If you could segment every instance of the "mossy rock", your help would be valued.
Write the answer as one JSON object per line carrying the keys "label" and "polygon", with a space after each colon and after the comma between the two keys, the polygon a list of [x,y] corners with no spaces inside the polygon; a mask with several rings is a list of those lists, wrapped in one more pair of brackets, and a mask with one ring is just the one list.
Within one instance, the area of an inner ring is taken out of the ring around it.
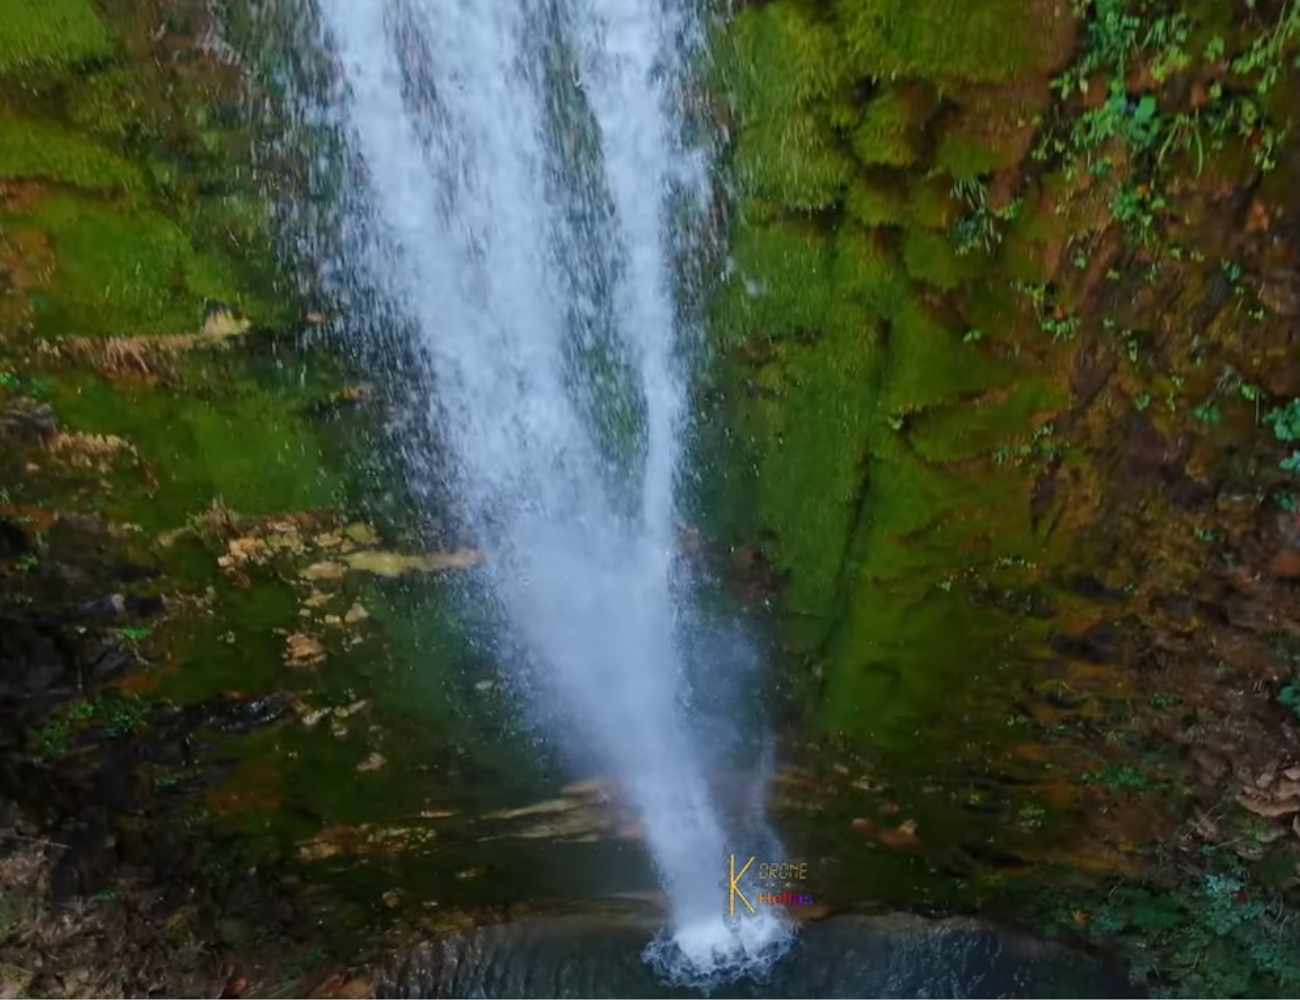
{"label": "mossy rock", "polygon": [[1016,218],[1007,224],[1001,249],[1000,262],[1009,279],[1033,283],[1049,280],[1056,270],[1072,232],[1066,215],[1056,212],[1054,199],[1035,190],[1026,200],[1024,208]]}
{"label": "mossy rock", "polygon": [[4,0],[0,5],[0,76],[22,76],[25,83],[39,82],[44,76],[57,74],[94,61],[111,57],[115,50],[111,35],[90,0]]}
{"label": "mossy rock", "polygon": [[202,325],[206,303],[212,300],[241,305],[237,279],[228,260],[198,251],[177,224],[153,211],[66,194],[53,194],[43,197],[10,222],[14,225],[38,230],[50,236],[58,261],[51,286],[33,297],[37,330],[43,335],[78,335],[193,332]]}
{"label": "mossy rock", "polygon": [[868,307],[874,315],[891,320],[904,308],[913,291],[894,245],[893,233],[882,229],[869,229],[847,225],[841,227],[833,242],[832,273],[836,295],[853,298]]}
{"label": "mossy rock", "polygon": [[107,149],[53,123],[34,120],[0,112],[0,180],[41,180],[57,182],[95,191],[137,190],[145,184],[143,174],[136,165]]}
{"label": "mossy rock", "polygon": [[992,395],[986,399],[920,414],[908,427],[908,436],[917,453],[929,461],[944,462],[959,461],[992,453],[995,449],[1014,441],[1024,441],[1031,437],[1037,422],[1045,415],[1058,412],[1068,405],[1070,398],[1069,390],[1044,376],[1023,381],[1011,391]]}
{"label": "mossy rock", "polygon": [[866,170],[856,170],[844,193],[843,201],[845,213],[852,220],[865,227],[898,226],[906,221],[907,183],[899,172],[882,169]]}
{"label": "mossy rock", "polygon": [[834,133],[826,122],[812,112],[794,111],[777,122],[768,122],[758,127],[742,129],[735,164],[736,175],[743,191],[795,209],[814,210],[831,206],[839,200],[851,176],[852,161],[838,146]]}
{"label": "mossy rock", "polygon": [[767,225],[743,226],[736,232],[732,253],[736,272],[715,312],[724,341],[734,344],[751,336],[778,337],[823,329],[828,317],[828,304],[833,302],[835,293],[831,281],[831,242],[821,226],[790,220]]}
{"label": "mossy rock", "polygon": [[717,72],[725,91],[729,92],[741,123],[775,123],[796,110],[843,92],[850,82],[843,49],[835,33],[835,27],[811,13],[805,5],[789,0],[777,1],[744,9],[732,19],[717,44]]}
{"label": "mossy rock", "polygon": [[789,613],[819,617],[830,615],[840,566],[860,499],[870,429],[875,419],[874,395],[882,358],[879,341],[864,312],[857,330],[845,323],[811,343],[787,342],[772,365],[776,376],[776,398],[760,398],[750,405],[762,408],[757,484],[759,517],[775,539],[771,554],[775,567],[789,578],[782,602]]}
{"label": "mossy rock", "polygon": [[122,67],[112,67],[76,79],[66,90],[65,105],[70,122],[81,131],[113,141],[124,141],[155,137],[157,131],[137,73]]}
{"label": "mossy rock", "polygon": [[914,177],[909,187],[906,205],[906,220],[911,226],[927,229],[947,232],[955,222],[960,212],[960,207],[952,193],[953,182],[951,178],[943,174]]}
{"label": "mossy rock", "polygon": [[889,79],[908,77],[940,81],[990,83],[1016,78],[1024,74],[1049,74],[1068,58],[1075,29],[1069,0],[837,0],[834,10],[842,24],[852,67],[859,75]]}
{"label": "mossy rock", "polygon": [[319,438],[294,409],[289,388],[278,390],[244,375],[226,376],[219,360],[195,356],[188,361],[185,377],[186,391],[179,392],[137,383],[115,383],[101,379],[61,380],[52,404],[69,431],[116,435],[129,441],[154,471],[156,483],[149,486],[138,469],[126,469],[106,502],[124,505],[120,517],[154,530],[174,528],[218,498],[242,514],[257,515],[327,506],[334,499],[335,485],[326,475]]}
{"label": "mossy rock", "polygon": [[944,129],[937,140],[934,156],[934,166],[949,174],[956,180],[975,180],[1002,169],[1016,166],[1021,161],[1023,150],[1015,146],[999,146],[977,131],[963,129],[958,124]]}
{"label": "mossy rock", "polygon": [[962,341],[917,297],[906,301],[894,317],[889,333],[888,372],[884,386],[882,404],[886,412],[893,415],[915,413],[933,406],[952,403],[1010,381],[1016,376],[1008,364]]}
{"label": "mossy rock", "polygon": [[870,166],[907,167],[921,159],[924,148],[923,127],[935,108],[934,94],[927,88],[916,84],[899,83],[881,87],[867,103],[861,120],[852,136],[853,151],[861,163]]}
{"label": "mossy rock", "polygon": [[959,254],[951,238],[943,233],[917,229],[906,231],[903,244],[903,258],[909,275],[914,279],[946,291],[954,289],[975,279],[988,268],[988,258],[979,254]]}
{"label": "mossy rock", "polygon": [[937,137],[934,152],[934,166],[959,180],[972,179],[1019,166],[1032,146],[1038,115],[1051,98],[1047,84],[1029,84],[1023,85],[970,87],[958,96],[934,127]]}

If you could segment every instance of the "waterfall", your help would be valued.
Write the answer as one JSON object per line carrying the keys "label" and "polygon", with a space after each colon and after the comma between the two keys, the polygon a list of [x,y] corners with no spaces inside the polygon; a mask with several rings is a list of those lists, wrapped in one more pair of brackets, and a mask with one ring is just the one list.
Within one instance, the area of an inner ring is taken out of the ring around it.
{"label": "waterfall", "polygon": [[789,935],[775,915],[727,917],[727,855],[751,852],[734,843],[709,785],[700,719],[688,689],[689,595],[678,576],[677,502],[695,331],[673,290],[680,217],[708,197],[705,162],[682,143],[685,60],[700,34],[687,0],[315,0],[321,47],[335,63],[333,110],[357,172],[357,186],[338,193],[334,210],[347,218],[332,267],[393,305],[391,319],[415,330],[412,363],[426,369],[433,390],[419,415],[443,447],[435,470],[428,454],[412,448],[410,461],[440,479],[485,551],[488,586],[530,692],[618,782],[638,817],[671,907],[671,925],[657,955],[678,969],[705,975],[764,963]]}

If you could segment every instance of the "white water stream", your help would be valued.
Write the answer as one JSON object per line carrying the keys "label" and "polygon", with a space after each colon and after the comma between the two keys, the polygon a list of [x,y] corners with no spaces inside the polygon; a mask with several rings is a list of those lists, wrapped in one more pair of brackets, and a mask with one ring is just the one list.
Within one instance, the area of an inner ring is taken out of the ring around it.
{"label": "white water stream", "polygon": [[325,47],[339,64],[336,115],[351,155],[363,168],[365,192],[346,192],[340,211],[363,215],[335,268],[379,291],[417,332],[415,363],[426,367],[435,392],[423,415],[450,456],[449,483],[464,520],[490,555],[486,571],[512,645],[527,658],[531,692],[621,784],[640,821],[673,911],[667,941],[655,954],[678,973],[706,975],[764,964],[789,932],[773,914],[728,919],[726,856],[744,848],[730,843],[706,778],[700,719],[692,716],[685,688],[687,595],[676,574],[678,481],[686,429],[691,328],[673,295],[678,206],[699,206],[708,195],[704,161],[681,143],[683,65],[699,32],[687,0],[316,0]]}

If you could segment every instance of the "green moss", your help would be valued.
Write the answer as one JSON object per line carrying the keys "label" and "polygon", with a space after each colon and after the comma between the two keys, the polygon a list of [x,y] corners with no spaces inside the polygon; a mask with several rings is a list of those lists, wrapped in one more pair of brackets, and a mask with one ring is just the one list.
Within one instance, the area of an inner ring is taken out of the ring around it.
{"label": "green moss", "polygon": [[78,79],[69,88],[66,99],[67,112],[70,120],[76,127],[90,134],[117,141],[139,138],[152,132],[147,104],[137,75],[125,69],[113,67]]}
{"label": "green moss", "polygon": [[1052,200],[1039,194],[1028,199],[1026,209],[1007,224],[1001,249],[1001,265],[1009,279],[1033,283],[1044,282],[1051,279],[1054,263],[1066,241],[1069,230],[1066,218],[1052,209]]}
{"label": "green moss", "polygon": [[40,200],[28,213],[13,220],[16,224],[40,230],[51,236],[57,258],[56,273],[49,291],[34,300],[38,330],[45,334],[181,333],[197,330],[203,321],[205,300],[213,299],[240,305],[235,276],[228,262],[216,256],[197,252],[187,237],[173,222],[145,208],[126,210],[111,204],[68,195],[55,195]]}
{"label": "green moss", "polygon": [[945,290],[951,290],[979,276],[986,266],[987,258],[975,254],[959,255],[951,239],[944,234],[931,231],[913,229],[906,232],[903,245],[903,257],[909,274],[915,279]]}
{"label": "green moss", "polygon": [[[131,442],[153,471],[157,485],[149,485],[140,469],[125,469],[107,503],[119,505],[118,516],[154,530],[173,528],[218,497],[240,513],[258,515],[327,505],[334,499],[335,485],[323,466],[320,443],[286,397],[287,387],[278,393],[243,376],[226,385],[205,375],[185,394],[134,384],[89,380],[79,384],[62,383],[53,405],[69,430],[121,436]],[[218,364],[195,356],[193,365]]]}
{"label": "green moss", "polygon": [[848,77],[841,46],[835,36],[834,28],[810,15],[803,6],[790,0],[780,0],[743,9],[731,22],[717,46],[719,73],[742,123],[775,123],[799,109],[831,97],[847,86]]}
{"label": "green moss", "polygon": [[765,399],[753,404],[764,408],[758,482],[760,517],[777,538],[772,553],[775,568],[790,575],[783,602],[788,613],[826,617],[834,597],[838,573],[861,490],[868,431],[873,418],[873,391],[880,360],[878,344],[867,329],[840,328],[812,343],[787,343],[774,363],[779,405]]}
{"label": "green moss", "polygon": [[184,626],[171,642],[171,653],[184,668],[161,675],[158,693],[180,704],[197,703],[234,690],[253,696],[267,695],[285,689],[284,638],[277,630],[293,630],[298,624],[298,599],[292,587],[281,580],[259,576],[251,587],[240,587],[221,577],[213,581],[219,611],[218,615],[202,616]]}
{"label": "green moss", "polygon": [[912,165],[920,157],[922,138],[921,129],[932,108],[929,92],[915,86],[894,85],[884,87],[868,101],[860,123],[851,136],[854,154],[863,164],[902,167]]}
{"label": "green moss", "polygon": [[843,24],[852,66],[863,75],[883,78],[908,77],[989,83],[1011,79],[1037,64],[1040,58],[1039,37],[1044,28],[1044,5],[1022,0],[921,0],[838,0],[834,8]]}
{"label": "green moss", "polygon": [[849,297],[863,304],[876,316],[892,318],[903,308],[911,293],[911,287],[887,231],[863,229],[851,226],[842,226],[835,238],[831,263],[834,286],[838,297]]}
{"label": "green moss", "polygon": [[952,196],[952,179],[942,175],[915,176],[909,187],[906,211],[906,217],[909,224],[920,228],[948,232],[958,216],[959,207]]}
{"label": "green moss", "polygon": [[856,171],[846,190],[844,198],[844,209],[849,218],[865,227],[888,226],[897,226],[906,219],[906,186],[901,177],[889,171]]}
{"label": "green moss", "polygon": [[765,198],[794,209],[814,210],[827,207],[838,201],[851,173],[852,161],[839,147],[828,124],[812,113],[795,111],[778,122],[742,130],[735,165],[736,175],[745,193]]}
{"label": "green moss", "polygon": [[0,10],[0,74],[9,75],[45,70],[63,70],[112,55],[113,45],[108,31],[89,0],[4,0]]}
{"label": "green moss", "polygon": [[[914,533],[937,523],[953,509],[969,500],[967,488],[959,481],[932,467],[910,452],[902,436],[896,433],[880,433],[874,440],[869,479],[870,514],[866,516],[867,535],[859,566],[860,572],[877,581],[893,579],[913,569],[913,562],[888,557],[887,544],[897,544],[901,546],[893,555],[904,556]],[[922,564],[931,561],[932,555],[918,556]]]}
{"label": "green moss", "polygon": [[922,414],[909,427],[909,437],[918,454],[930,461],[955,461],[988,454],[1009,442],[1027,440],[1033,433],[1035,416],[1059,411],[1067,405],[1070,397],[1067,390],[1047,378],[1039,377],[1025,381],[1008,394],[1000,397]]}
{"label": "green moss", "polygon": [[721,328],[730,332],[728,339],[734,344],[750,336],[776,337],[820,329],[826,319],[827,303],[832,301],[829,240],[818,226],[790,221],[776,224],[742,227],[736,234],[732,251],[737,272],[720,304]]}
{"label": "green moss", "polygon": [[[914,749],[917,732],[941,734],[973,731],[965,726],[954,726],[950,715],[953,704],[960,704],[965,722],[980,713],[981,704],[970,692],[999,644],[997,629],[1002,623],[973,607],[963,594],[908,586],[902,593],[890,586],[865,581],[851,590],[850,602],[828,646],[826,680],[820,711],[822,724],[868,742],[876,752],[889,753]],[[1001,717],[993,717],[979,732],[998,733]],[[933,754],[941,752],[932,742],[926,749]]]}
{"label": "green moss", "polygon": [[143,184],[142,174],[135,165],[104,148],[54,124],[24,119],[0,112],[0,133],[4,138],[0,146],[0,179],[40,179],[69,184],[91,190],[136,189]]}
{"label": "green moss", "polygon": [[973,180],[1018,163],[1022,150],[1016,146],[1008,144],[1000,146],[977,132],[967,131],[955,127],[944,130],[938,140],[934,154],[934,165],[958,180]]}
{"label": "green moss", "polygon": [[954,402],[964,396],[986,390],[1005,381],[1014,374],[1007,365],[978,350],[973,351],[917,300],[908,300],[894,318],[889,337],[889,363],[882,401],[886,412],[893,414],[913,413],[935,405]]}

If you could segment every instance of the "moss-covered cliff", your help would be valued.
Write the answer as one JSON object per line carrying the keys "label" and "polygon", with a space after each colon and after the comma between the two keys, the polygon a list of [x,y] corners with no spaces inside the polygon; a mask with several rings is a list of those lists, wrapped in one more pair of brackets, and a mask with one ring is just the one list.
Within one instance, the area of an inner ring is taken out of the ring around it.
{"label": "moss-covered cliff", "polygon": [[[732,542],[755,539],[779,582],[787,648],[803,660],[812,705],[826,730],[851,740],[922,799],[964,806],[973,821],[1005,796],[1001,830],[988,841],[1042,871],[1051,856],[1075,870],[1140,870],[1182,825],[1238,878],[1231,846],[1245,836],[1250,860],[1275,855],[1273,888],[1295,884],[1294,785],[1273,778],[1296,761],[1292,644],[1294,509],[1289,417],[1300,371],[1293,345],[1300,276],[1296,269],[1300,4],[1098,0],[997,3],[778,0],[742,7],[720,34],[718,80],[731,98],[721,110],[735,186],[728,274],[712,323],[724,360],[709,396],[738,431],[729,487],[756,502],[732,507]],[[1255,990],[1294,981],[1295,967],[1278,965],[1278,925],[1268,925],[1269,958],[1245,959],[1246,940],[1178,923],[1223,905],[1210,894],[1169,919],[1231,966],[1245,961]],[[1026,808],[1075,827],[1055,848],[1016,846]],[[899,840],[894,805],[861,825]],[[975,844],[941,823],[930,842]]]}

